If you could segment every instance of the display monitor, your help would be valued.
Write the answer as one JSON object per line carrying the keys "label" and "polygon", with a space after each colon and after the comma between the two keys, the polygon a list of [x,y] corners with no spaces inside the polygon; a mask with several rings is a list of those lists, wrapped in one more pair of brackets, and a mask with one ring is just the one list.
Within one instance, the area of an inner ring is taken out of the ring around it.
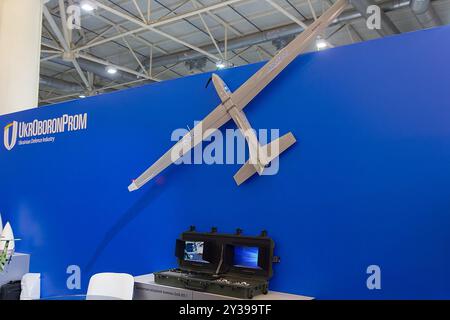
{"label": "display monitor", "polygon": [[203,258],[204,242],[199,242],[187,241],[185,242],[184,255],[184,260],[186,261],[204,263],[208,263],[210,262],[204,260]]}
{"label": "display monitor", "polygon": [[257,247],[239,246],[235,246],[234,249],[234,263],[233,263],[235,267],[251,268],[256,269],[261,269],[258,265],[259,255],[259,248]]}

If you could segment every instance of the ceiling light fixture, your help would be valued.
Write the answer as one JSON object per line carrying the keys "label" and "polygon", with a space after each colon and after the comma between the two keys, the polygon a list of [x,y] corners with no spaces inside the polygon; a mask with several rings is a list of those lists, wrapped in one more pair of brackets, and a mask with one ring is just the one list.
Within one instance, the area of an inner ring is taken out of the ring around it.
{"label": "ceiling light fixture", "polygon": [[217,61],[216,64],[217,69],[221,70],[222,69],[229,68],[234,66],[233,63],[227,61],[219,60],[221,61]]}
{"label": "ceiling light fixture", "polygon": [[106,69],[107,73],[111,74],[112,75],[116,74],[118,70],[116,70],[118,69],[112,66],[107,66]]}
{"label": "ceiling light fixture", "polygon": [[326,40],[319,38],[318,38],[316,42],[316,44],[317,50],[321,50],[327,48],[328,46],[328,44]]}
{"label": "ceiling light fixture", "polygon": [[81,4],[81,8],[85,11],[91,12],[92,11],[96,8],[95,7],[90,1],[83,1]]}
{"label": "ceiling light fixture", "polygon": [[216,64],[217,69],[224,69],[228,66],[227,65],[226,63],[222,61],[218,61]]}

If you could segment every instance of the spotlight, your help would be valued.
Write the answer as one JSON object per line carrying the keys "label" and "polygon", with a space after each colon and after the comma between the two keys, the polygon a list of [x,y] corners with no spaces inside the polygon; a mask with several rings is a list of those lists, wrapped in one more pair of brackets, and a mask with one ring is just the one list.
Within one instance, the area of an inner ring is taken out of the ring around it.
{"label": "spotlight", "polygon": [[85,11],[90,12],[94,10],[95,8],[93,4],[91,2],[87,1],[83,1],[81,4],[81,8]]}
{"label": "spotlight", "polygon": [[217,61],[216,64],[217,69],[223,69],[235,66],[230,62],[226,61]]}
{"label": "spotlight", "polygon": [[317,50],[319,50],[324,49],[328,47],[328,44],[326,40],[319,38],[318,40],[317,38],[316,44]]}
{"label": "spotlight", "polygon": [[107,73],[111,74],[112,75],[116,74],[118,70],[115,67],[111,66],[107,66],[106,69]]}
{"label": "spotlight", "polygon": [[222,61],[218,61],[216,64],[217,69],[224,69],[228,66],[227,65],[226,63]]}

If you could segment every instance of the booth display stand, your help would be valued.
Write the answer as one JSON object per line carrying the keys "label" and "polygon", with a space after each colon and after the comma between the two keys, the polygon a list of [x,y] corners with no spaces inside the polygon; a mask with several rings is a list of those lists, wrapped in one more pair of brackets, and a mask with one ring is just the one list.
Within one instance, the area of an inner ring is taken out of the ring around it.
{"label": "booth display stand", "polygon": [[[135,281],[134,300],[243,300],[236,298],[203,292],[202,292],[185,289],[166,286],[154,283],[154,274],[144,275],[135,277]],[[260,295],[253,298],[252,300],[313,300],[314,298],[305,296],[269,291],[268,295]]]}

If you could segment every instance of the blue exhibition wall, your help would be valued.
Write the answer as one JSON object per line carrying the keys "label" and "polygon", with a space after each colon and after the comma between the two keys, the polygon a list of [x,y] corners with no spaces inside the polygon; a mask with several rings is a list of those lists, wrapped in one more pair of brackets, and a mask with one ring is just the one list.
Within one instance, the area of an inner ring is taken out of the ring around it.
{"label": "blue exhibition wall", "polygon": [[[280,173],[275,176],[254,178],[239,188],[232,179],[239,165],[196,165],[172,166],[156,180],[135,193],[128,193],[128,184],[174,143],[169,140],[173,129],[189,127],[209,113],[220,102],[212,86],[204,87],[211,74],[204,74],[74,101],[0,117],[0,128],[14,121],[28,122],[88,113],[87,129],[48,135],[55,141],[19,145],[20,137],[11,152],[0,146],[0,211],[12,224],[16,236],[23,239],[18,244],[18,251],[32,253],[32,272],[42,272],[43,296],[84,292],[91,274],[105,271],[124,272],[139,275],[175,266],[174,240],[192,224],[203,232],[216,225],[221,232],[233,232],[238,226],[251,235],[267,229],[276,242],[276,252],[283,260],[276,267],[271,289],[313,296],[323,299],[450,298],[450,167],[450,42],[441,41],[450,37],[450,27],[444,27],[303,55],[250,104],[246,111],[255,128],[279,128],[282,134],[292,131],[300,142],[280,158]],[[219,72],[233,91],[262,65],[257,64]],[[81,266],[83,289],[72,291],[66,288],[68,265]],[[366,283],[370,264],[381,267],[381,290],[368,290]]]}

